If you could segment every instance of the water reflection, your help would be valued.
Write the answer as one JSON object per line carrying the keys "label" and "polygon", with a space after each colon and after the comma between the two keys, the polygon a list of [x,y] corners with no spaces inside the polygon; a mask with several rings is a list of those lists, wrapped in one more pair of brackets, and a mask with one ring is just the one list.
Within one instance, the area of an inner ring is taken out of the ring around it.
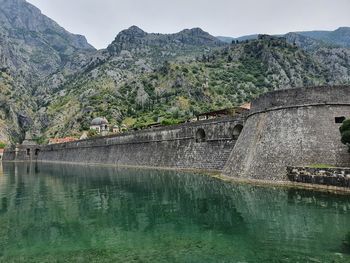
{"label": "water reflection", "polygon": [[42,261],[52,257],[64,257],[71,261],[83,257],[111,260],[115,257],[125,262],[140,258],[145,262],[269,262],[273,259],[283,259],[286,263],[304,259],[316,260],[335,259],[341,262],[348,262],[350,258],[346,249],[347,235],[350,223],[350,201],[348,197],[298,190],[291,190],[228,184],[202,176],[176,172],[65,165],[4,163],[4,174],[0,179],[0,251],[4,261],[23,257],[27,260]]}

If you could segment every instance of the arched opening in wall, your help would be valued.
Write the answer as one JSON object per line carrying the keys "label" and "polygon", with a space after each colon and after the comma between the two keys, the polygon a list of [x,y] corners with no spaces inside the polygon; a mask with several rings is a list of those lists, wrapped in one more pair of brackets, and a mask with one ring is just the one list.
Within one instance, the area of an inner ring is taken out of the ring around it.
{"label": "arched opening in wall", "polygon": [[35,156],[39,156],[38,155],[40,151],[39,149],[35,149]]}
{"label": "arched opening in wall", "polygon": [[205,142],[206,140],[206,134],[204,130],[205,129],[199,128],[196,132],[196,141],[197,143],[201,142]]}
{"label": "arched opening in wall", "polygon": [[233,140],[237,140],[239,137],[242,131],[243,127],[243,125],[239,124],[237,125],[233,128],[232,135]]}
{"label": "arched opening in wall", "polygon": [[27,149],[26,152],[27,156],[30,156],[30,149]]}

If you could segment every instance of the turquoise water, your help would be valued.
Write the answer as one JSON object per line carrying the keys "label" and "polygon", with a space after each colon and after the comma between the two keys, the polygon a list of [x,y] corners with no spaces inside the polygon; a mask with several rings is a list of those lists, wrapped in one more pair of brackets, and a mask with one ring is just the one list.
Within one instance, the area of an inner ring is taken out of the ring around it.
{"label": "turquoise water", "polygon": [[178,172],[76,166],[72,165],[54,165],[4,164],[0,170],[0,262],[265,262],[350,262],[350,197],[301,190],[229,184],[205,176]]}

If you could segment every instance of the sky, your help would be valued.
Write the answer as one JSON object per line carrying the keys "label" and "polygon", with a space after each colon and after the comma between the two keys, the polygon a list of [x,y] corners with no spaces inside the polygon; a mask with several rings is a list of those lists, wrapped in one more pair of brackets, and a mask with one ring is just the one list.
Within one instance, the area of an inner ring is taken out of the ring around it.
{"label": "sky", "polygon": [[350,26],[350,0],[26,0],[40,9],[43,13],[51,18],[70,32],[86,36],[90,44],[98,48],[106,48],[120,31],[135,24],[147,32],[160,33],[175,33],[187,28],[199,27],[215,36],[226,36],[237,37],[256,33],[277,34],[295,31],[316,30],[333,30],[341,26]]}

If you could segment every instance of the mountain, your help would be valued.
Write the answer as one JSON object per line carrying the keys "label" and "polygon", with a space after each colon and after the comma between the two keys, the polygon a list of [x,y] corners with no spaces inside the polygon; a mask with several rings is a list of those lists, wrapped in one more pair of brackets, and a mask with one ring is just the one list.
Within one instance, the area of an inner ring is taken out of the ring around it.
{"label": "mountain", "polygon": [[[56,96],[46,111],[47,117],[51,121],[43,131],[46,137],[74,135],[80,134],[82,130],[87,129],[91,120],[98,116],[104,116],[108,118],[113,126],[123,124],[130,128],[139,128],[158,121],[165,123],[174,123],[191,118],[197,113],[212,110],[235,106],[251,100],[261,94],[271,90],[314,85],[350,83],[350,63],[347,59],[350,55],[350,50],[340,49],[320,49],[315,53],[306,51],[293,44],[289,44],[285,38],[279,38],[262,35],[258,39],[232,45],[222,46],[205,53],[195,59],[184,61],[180,60],[166,61],[159,67],[152,67],[152,63],[148,64],[150,68],[146,71],[141,68],[142,63],[137,62],[140,49],[146,49],[149,54],[153,54],[151,46],[159,47],[152,41],[150,45],[140,42],[140,48],[133,45],[129,52],[121,51],[117,57],[112,56],[104,63],[80,75],[73,81],[62,87],[63,96]],[[137,36],[144,38],[146,34],[138,30]]]}
{"label": "mountain", "polygon": [[32,125],[37,105],[33,95],[38,87],[47,76],[62,69],[67,65],[71,64],[71,60],[79,54],[83,54],[96,51],[93,47],[87,43],[85,37],[69,33],[52,20],[42,14],[37,8],[23,0],[0,0],[0,86],[0,140],[6,141],[10,138],[19,138],[23,137],[25,130]]}
{"label": "mountain", "polygon": [[[106,50],[100,50],[93,55],[90,61],[83,65],[79,71],[72,75],[63,77],[64,81],[60,82],[54,91],[43,90],[39,89],[35,96],[40,100],[42,106],[35,125],[35,130],[48,130],[48,137],[59,135],[66,131],[72,131],[67,126],[74,127],[75,131],[88,127],[91,111],[95,114],[104,114],[101,109],[106,109],[111,106],[100,100],[100,96],[115,98],[120,95],[119,89],[126,83],[132,82],[136,76],[151,73],[163,68],[170,63],[188,63],[202,56],[227,45],[199,28],[186,29],[174,34],[162,34],[148,33],[137,27],[133,26],[120,32]],[[123,116],[122,111],[125,107],[116,100],[108,113],[114,121],[122,121]],[[136,101],[146,101],[149,95],[143,87],[137,91]],[[75,103],[69,106],[69,114],[66,110],[64,101],[70,103],[73,99]],[[77,123],[66,124],[67,119],[78,119]],[[58,79],[55,74],[53,79]],[[90,100],[95,99],[95,103]]]}
{"label": "mountain", "polygon": [[350,47],[350,27],[341,27],[333,31],[316,31],[296,32],[299,34],[303,36],[309,37],[313,39],[322,41],[326,43],[341,47]]}
{"label": "mountain", "polygon": [[223,42],[228,43],[232,43],[232,41],[238,41],[238,42],[250,40],[254,40],[258,38],[258,34],[251,34],[253,35],[248,35],[235,38],[233,37],[217,36],[218,39]]}
{"label": "mountain", "polygon": [[[293,41],[295,40],[297,44],[301,44],[302,48],[312,49],[328,45],[329,46],[348,48],[350,48],[350,27],[341,27],[333,31],[309,31],[291,32],[284,35],[274,35],[277,37],[286,37],[288,41]],[[253,40],[258,38],[258,34],[254,34],[256,35],[251,35],[243,36],[236,38],[231,37],[219,36],[217,38],[222,41],[226,43],[230,43],[233,41],[238,41]]]}
{"label": "mountain", "polygon": [[0,16],[0,20],[1,26],[0,30],[1,50],[1,58],[6,67],[13,71],[21,70],[30,75],[41,78],[55,71],[70,60],[70,56],[78,51],[91,51],[95,50],[86,40],[83,36],[71,34],[61,27],[55,22],[42,14],[39,9],[28,3],[23,0],[0,0],[1,9]]}
{"label": "mountain", "polygon": [[109,45],[107,49],[111,55],[119,55],[121,51],[132,51],[135,55],[152,58],[158,63],[162,61],[169,60],[182,56],[193,55],[196,53],[200,53],[211,48],[219,47],[226,44],[222,42],[208,33],[199,28],[187,29],[175,34],[163,34],[147,33],[136,26],[133,26],[119,33],[113,42]]}
{"label": "mountain", "polygon": [[[106,49],[96,50],[82,36],[71,34],[41,13],[38,9],[23,0],[0,0],[0,21],[2,25],[0,29],[0,141],[15,143],[22,140],[26,131],[31,131],[38,142],[45,142],[48,138],[72,135],[79,136],[87,128],[94,117],[107,117],[111,125],[123,125],[128,129],[140,128],[159,121],[165,124],[177,123],[193,117],[196,113],[239,105],[271,90],[301,86],[328,84],[350,84],[350,49],[331,44],[325,40],[297,33],[288,33],[283,38],[265,35],[242,37],[238,43],[226,43],[199,28],[186,29],[174,34],[164,34],[148,33],[135,26],[122,31]],[[331,35],[333,40],[346,42],[346,36]]]}
{"label": "mountain", "polygon": [[165,49],[174,48],[179,48],[181,49],[188,46],[213,46],[211,47],[222,45],[221,41],[199,28],[186,29],[178,33],[172,34],[163,34],[147,33],[138,27],[137,26],[133,26],[128,29],[120,32],[115,39],[107,49],[111,52],[116,52],[121,50],[119,49],[124,49],[128,50],[132,48],[143,46],[164,47]]}

